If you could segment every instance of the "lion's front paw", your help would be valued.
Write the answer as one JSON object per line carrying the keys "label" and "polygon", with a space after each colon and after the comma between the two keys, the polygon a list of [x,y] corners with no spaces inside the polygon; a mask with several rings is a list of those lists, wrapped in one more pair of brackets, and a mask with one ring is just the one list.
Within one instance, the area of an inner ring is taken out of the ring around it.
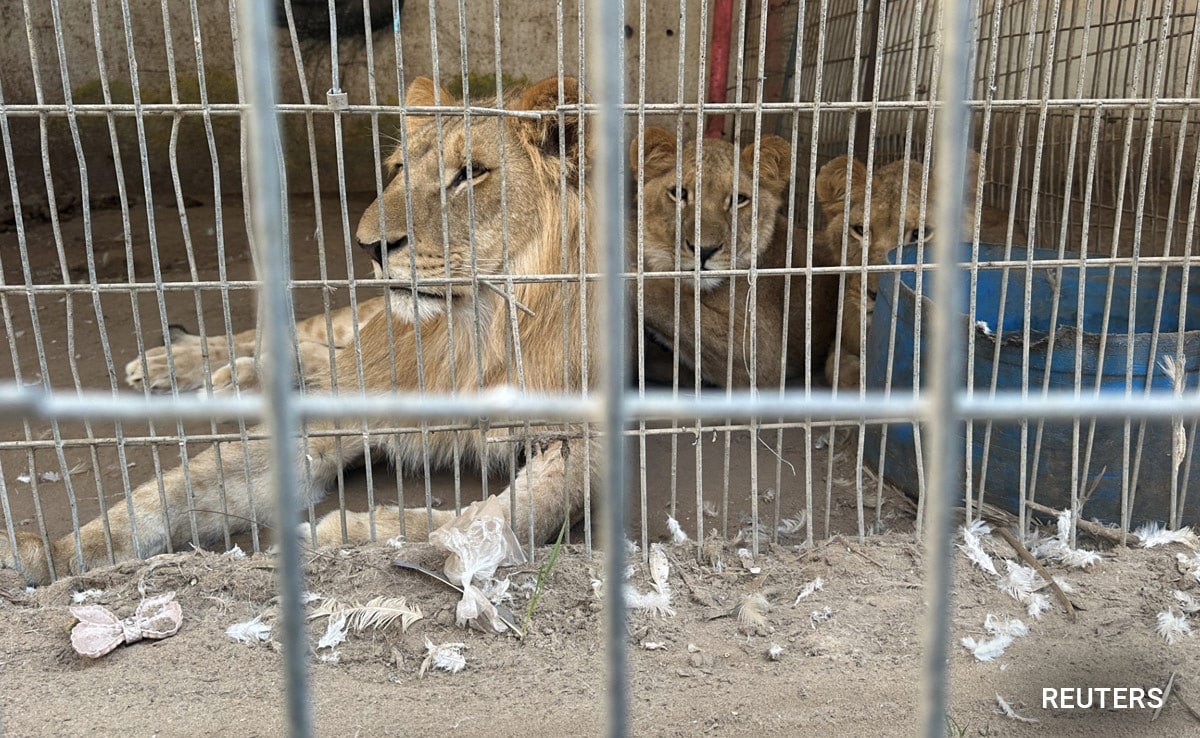
{"label": "lion's front paw", "polygon": [[221,395],[232,395],[238,392],[251,391],[258,391],[260,387],[257,365],[254,359],[247,357],[238,357],[233,364],[225,364],[214,371],[212,377],[212,386],[214,394]]}
{"label": "lion's front paw", "polygon": [[[26,532],[18,532],[12,542],[4,534],[0,534],[0,569],[16,569],[22,572],[28,582],[35,585],[50,584],[51,578],[44,547],[41,539],[37,534]],[[18,557],[20,562],[18,567]]]}
{"label": "lion's front paw", "polygon": [[[172,367],[174,371],[174,386],[181,391],[193,390],[204,386],[204,355],[201,337],[191,334],[177,326],[172,326],[169,335],[170,345],[151,348],[146,351],[143,357],[127,362],[125,369],[125,383],[136,389],[146,388],[154,392],[169,392],[172,388]],[[218,365],[227,361],[226,341],[221,338],[209,338],[208,343],[209,365]]]}

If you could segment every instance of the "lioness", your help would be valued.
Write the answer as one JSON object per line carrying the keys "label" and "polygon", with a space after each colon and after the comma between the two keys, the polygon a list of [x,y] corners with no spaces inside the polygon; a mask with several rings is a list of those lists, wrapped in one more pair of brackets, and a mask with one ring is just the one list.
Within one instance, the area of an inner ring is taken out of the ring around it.
{"label": "lioness", "polygon": [[[935,188],[931,186],[925,199],[926,207],[922,213],[922,193],[925,187],[923,163],[913,160],[892,162],[875,170],[872,177],[870,213],[865,212],[867,169],[862,162],[843,155],[829,162],[817,173],[815,195],[826,217],[825,237],[822,242],[827,250],[826,262],[862,267],[865,250],[866,265],[884,264],[887,252],[896,245],[924,243],[932,234],[932,204],[936,197]],[[844,389],[857,389],[860,385],[863,340],[873,313],[880,272],[868,272],[864,299],[862,272],[846,274],[839,336],[834,338],[840,345],[830,350],[825,367],[826,378],[832,384]],[[965,204],[961,235],[969,240],[975,225],[975,198],[979,169],[979,158],[977,152],[969,152],[966,169]],[[980,238],[982,242],[1003,243],[1007,235],[1009,218],[1005,212],[985,206],[982,212]],[[849,206],[846,210],[847,168],[850,180]],[[1014,230],[1014,237],[1023,231],[1018,225]],[[843,255],[843,230],[847,233]]]}
{"label": "lioness", "polygon": [[[812,341],[812,367],[822,367],[834,332],[837,301],[837,278],[832,275],[813,275],[811,290],[806,290],[806,275],[757,275],[755,302],[750,305],[750,276],[706,276],[706,272],[749,268],[754,254],[759,268],[805,267],[806,244],[797,236],[790,262],[787,253],[786,193],[789,185],[790,144],[776,135],[763,135],[758,146],[758,203],[752,203],[755,147],[750,144],[739,153],[733,143],[717,140],[706,140],[698,163],[694,141],[683,144],[681,174],[677,180],[677,141],[671,132],[652,127],[645,130],[642,158],[643,262],[645,273],[699,270],[699,274],[679,278],[679,311],[675,311],[675,281],[666,279],[645,278],[645,330],[654,341],[671,352],[678,345],[679,360],[711,384],[720,386],[778,388],[781,380],[803,375],[806,342]],[[694,366],[697,346],[694,320],[697,284],[700,304],[699,367]],[[639,165],[639,143],[635,140],[630,147],[630,166],[636,176]],[[734,290],[732,356],[730,356],[730,290]],[[758,313],[755,340],[751,345],[751,311]],[[630,245],[636,246],[636,218],[632,218]],[[785,311],[784,293],[789,281],[792,289]],[[734,162],[740,158],[738,180],[733,179]],[[811,318],[812,333],[806,333],[806,311]],[[702,192],[697,192],[696,181],[702,168]]]}
{"label": "lioness", "polygon": [[[418,360],[423,361],[424,392],[466,395],[516,382],[515,364],[522,361],[523,391],[581,393],[585,363],[592,360],[582,347],[596,345],[595,320],[582,323],[581,309],[598,315],[597,290],[584,290],[579,279],[514,284],[512,298],[533,313],[518,312],[500,290],[473,289],[472,283],[418,283],[415,295],[412,278],[470,278],[474,266],[481,276],[595,272],[593,249],[562,248],[562,243],[580,244],[580,213],[588,197],[579,177],[579,122],[575,116],[515,117],[473,116],[468,153],[463,117],[444,114],[436,126],[433,117],[408,117],[407,158],[399,149],[386,160],[391,177],[382,194],[361,216],[355,238],[373,256],[375,276],[396,281],[389,294],[393,320],[378,312],[361,326],[361,359],[367,393],[418,389]],[[82,553],[78,555],[72,534],[44,549],[39,536],[21,532],[12,543],[0,534],[0,562],[10,566],[18,556],[28,579],[37,583],[118,560],[155,554],[191,541],[193,521],[202,544],[219,541],[225,523],[233,530],[245,529],[252,514],[265,526],[274,522],[273,496],[267,493],[270,451],[266,441],[251,441],[246,452],[228,448],[218,456],[211,447],[194,458],[186,470],[177,467],[133,491],[133,518],[125,505],[113,505],[107,513],[113,551],[110,559],[103,520],[93,520],[81,529]],[[589,455],[582,439],[533,443],[541,451],[526,459],[512,486],[500,493],[505,511],[515,504],[514,529],[543,542],[583,513],[585,476]],[[438,431],[371,436],[370,442],[405,466],[416,466],[425,454],[435,465],[451,462],[455,451],[485,468],[503,468],[509,461],[509,444],[488,443],[483,430],[472,433]],[[337,443],[332,434],[310,433],[298,463],[301,505],[322,497],[342,467],[363,457],[363,444]],[[381,508],[375,519],[377,537],[391,537],[403,531],[411,541],[424,539],[428,533],[426,509]],[[502,104],[514,110],[549,111],[559,105],[559,79],[553,78],[506,97]],[[420,77],[407,89],[407,106],[434,105],[434,82]],[[317,544],[341,543],[341,525],[336,516],[327,516],[315,526]],[[339,388],[358,387],[356,360],[335,361]],[[366,542],[369,521],[366,513],[347,514],[350,542]],[[576,81],[563,79],[565,104],[580,101]],[[432,511],[435,528],[454,518],[454,511]],[[490,431],[491,439],[521,436],[522,428]],[[503,165],[507,196],[502,209],[500,169]],[[565,200],[560,195],[560,175],[566,172]],[[440,91],[443,105],[454,100],[448,92]],[[309,385],[329,385],[328,376]]]}

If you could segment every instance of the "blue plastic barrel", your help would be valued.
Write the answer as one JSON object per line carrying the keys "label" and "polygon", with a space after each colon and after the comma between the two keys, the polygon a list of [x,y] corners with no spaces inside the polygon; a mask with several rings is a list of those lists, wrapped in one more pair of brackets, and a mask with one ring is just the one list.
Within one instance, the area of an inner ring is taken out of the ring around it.
{"label": "blue plastic barrel", "polygon": [[[1182,349],[1185,393],[1200,385],[1200,268],[1189,269],[1185,286],[1183,267],[1140,266],[1134,283],[1131,266],[1092,265],[1081,267],[1037,265],[1039,260],[1060,258],[1055,251],[1033,248],[1029,311],[1024,310],[1028,249],[980,245],[973,326],[962,316],[964,330],[970,329],[975,355],[969,378],[977,396],[987,396],[994,380],[998,390],[1020,390],[1026,378],[1030,394],[1075,389],[1078,365],[1081,391],[1141,396],[1147,391],[1170,394],[1174,388],[1161,363]],[[1128,488],[1130,524],[1169,521],[1174,476],[1184,524],[1200,525],[1200,451],[1195,443],[1196,419],[1184,418],[1187,446],[1178,469],[1172,460],[1173,432],[1172,421],[1129,421],[1103,421],[1081,420],[1077,428],[1072,422],[1027,420],[1027,442],[1022,450],[1022,422],[981,421],[972,423],[970,476],[963,482],[974,498],[1015,512],[1022,497],[1060,510],[1071,506],[1072,487],[1081,495],[1094,488],[1081,515],[1118,524],[1122,519],[1122,489]],[[882,274],[866,349],[867,386],[910,396],[914,385],[914,341],[917,312],[917,269]],[[868,426],[865,457],[883,477],[913,497],[922,489],[913,423]],[[923,280],[922,356],[930,325],[932,273],[927,264]],[[910,245],[889,252],[889,263],[915,265],[920,251]],[[963,243],[960,261],[971,262],[972,245]],[[1052,336],[1051,321],[1055,304],[1059,307]],[[1027,322],[1030,333],[1027,348],[1022,334]],[[970,270],[963,269],[960,276],[969,286]],[[887,373],[889,355],[893,357],[890,383]],[[1002,304],[1001,293],[1005,280],[1009,286]],[[1007,272],[995,262],[1008,262]],[[1105,325],[1105,306],[1111,310]]]}

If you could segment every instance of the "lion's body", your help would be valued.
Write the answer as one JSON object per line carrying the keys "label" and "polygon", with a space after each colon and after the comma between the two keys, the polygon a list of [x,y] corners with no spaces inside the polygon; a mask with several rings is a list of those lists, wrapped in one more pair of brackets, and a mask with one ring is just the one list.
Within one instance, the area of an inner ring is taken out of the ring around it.
{"label": "lion's body", "polygon": [[[717,140],[705,141],[701,159],[697,160],[694,141],[678,147],[672,135],[660,129],[647,129],[643,154],[635,141],[630,153],[632,169],[637,170],[642,158],[642,263],[647,274],[668,271],[694,272],[677,280],[647,277],[644,282],[645,329],[652,341],[677,356],[684,367],[697,372],[706,383],[720,386],[778,388],[782,381],[804,375],[806,345],[812,343],[811,366],[820,368],[833,335],[837,282],[830,275],[762,274],[730,276],[706,276],[704,272],[737,269],[805,268],[807,245],[798,233],[788,255],[789,226],[784,216],[791,146],[776,136],[764,136],[759,144],[757,203],[753,200],[756,151],[751,145],[739,153],[732,144]],[[647,365],[648,378],[669,381],[673,372]],[[636,245],[636,222],[633,218],[630,243]],[[734,162],[740,157],[738,180],[734,182]],[[696,196],[697,173],[702,175],[700,196]],[[699,307],[699,333],[695,328]]]}
{"label": "lion's body", "polygon": [[[867,169],[861,162],[843,156],[830,162],[819,171],[816,182],[816,197],[827,217],[822,243],[826,251],[823,261],[854,267],[885,264],[888,250],[897,245],[923,243],[932,233],[932,204],[937,196],[933,186],[925,193],[924,164],[916,161],[896,161],[875,169],[872,176],[870,201],[868,206],[866,191]],[[839,329],[825,365],[826,378],[832,385],[845,389],[858,389],[865,366],[862,361],[863,345],[874,308],[879,279],[879,271],[868,272],[865,282],[862,271],[850,271],[844,275]],[[975,196],[979,161],[973,151],[968,158],[961,238],[972,239],[976,224]],[[980,241],[1002,243],[1008,237],[1009,219],[1006,213],[986,207],[980,213]],[[1018,226],[1013,228],[1014,240],[1023,230]],[[850,189],[847,197],[847,172],[849,168]]]}
{"label": "lion's body", "polygon": [[[338,391],[454,393],[461,397],[505,385],[530,392],[577,393],[583,390],[589,342],[581,313],[597,296],[577,281],[515,282],[508,296],[503,278],[496,289],[473,289],[466,279],[474,266],[479,276],[591,272],[595,265],[580,262],[579,249],[561,249],[562,242],[579,243],[580,215],[588,196],[578,178],[577,121],[568,115],[563,125],[568,151],[559,151],[559,118],[472,118],[468,153],[462,116],[447,115],[439,119],[408,117],[405,144],[388,159],[390,180],[381,197],[362,215],[356,237],[376,258],[376,276],[396,280],[387,297],[360,305],[360,355],[350,346],[339,350],[335,364]],[[269,527],[276,519],[268,489],[270,446],[264,441],[250,441],[245,449],[231,444],[218,454],[211,448],[192,458],[187,468],[167,471],[160,481],[151,479],[133,491],[133,519],[124,504],[111,506],[107,520],[115,560],[151,555],[196,539],[202,544],[217,541],[227,525],[235,531],[253,519]],[[578,438],[534,444],[512,486],[501,493],[504,510],[515,509],[514,530],[542,542],[582,515],[588,474],[585,459],[599,460]],[[522,440],[518,429],[372,435],[370,451],[385,451],[404,469],[447,464],[456,458],[495,469],[520,456],[502,438]],[[103,520],[94,520],[81,529],[82,556],[70,535],[52,544],[48,557],[37,537],[18,534],[15,547],[28,579],[42,583],[57,575],[84,570],[110,561]],[[301,503],[319,500],[344,466],[361,459],[368,449],[330,434],[310,432],[298,461]],[[455,512],[379,508],[374,517],[374,536],[424,540],[430,529],[453,519]],[[345,534],[338,515],[326,516],[313,532],[318,545],[369,540],[371,523],[366,513],[348,513]],[[551,78],[504,102],[510,109],[545,110],[559,106],[560,80]],[[309,389],[330,386],[325,316],[310,319],[306,334],[326,352],[307,377]],[[454,104],[450,95],[421,78],[410,87],[407,105]],[[170,346],[176,365],[199,360],[199,339]],[[336,329],[354,329],[347,311],[336,318],[334,344],[346,340]],[[579,100],[575,80],[561,80],[565,103]],[[0,535],[0,565],[13,561],[9,541]],[[499,173],[502,165],[507,183],[502,207]],[[391,300],[391,321],[384,310],[383,299]],[[433,419],[470,423],[471,418]],[[359,384],[359,359],[365,387]]]}

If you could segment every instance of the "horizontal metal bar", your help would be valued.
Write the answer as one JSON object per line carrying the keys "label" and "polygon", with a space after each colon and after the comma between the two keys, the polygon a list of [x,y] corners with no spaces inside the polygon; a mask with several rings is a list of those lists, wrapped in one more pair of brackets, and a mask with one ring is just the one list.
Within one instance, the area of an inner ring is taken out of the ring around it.
{"label": "horizontal metal bar", "polygon": [[[184,281],[165,281],[161,284],[138,282],[70,283],[0,284],[0,294],[108,292],[126,294],[130,292],[189,291],[200,288],[242,291],[258,289],[260,283],[253,281],[188,280]],[[544,273],[520,275],[480,275],[476,277],[421,277],[417,283],[422,286],[470,285],[478,283],[506,286],[510,284],[541,284],[568,281],[577,283],[581,280],[595,283],[602,276],[598,273]],[[1109,266],[1129,266],[1135,263],[1141,267],[1164,266],[1200,267],[1200,258],[1189,255],[1170,257],[1101,257],[1050,259],[1037,259],[1033,261],[1034,269],[1076,268],[1081,266],[1098,269]],[[931,262],[921,266],[889,264],[855,264],[810,267],[813,274],[853,274],[924,271],[931,274],[935,269]],[[362,279],[294,280],[289,284],[296,289],[311,289],[352,286],[359,288],[390,287],[404,289],[412,285],[409,280]],[[685,283],[697,274],[693,269],[672,271],[624,272],[621,277],[631,281],[641,278],[648,280],[677,279]],[[1024,268],[1030,263],[1022,258],[1008,261],[959,262],[961,269],[990,270]],[[808,273],[809,267],[760,267],[755,270],[758,276],[801,276]],[[750,269],[704,269],[701,276],[708,278],[748,276]]]}
{"label": "horizontal metal bar", "polygon": [[[941,103],[923,100],[868,100],[859,101],[839,101],[688,103],[666,103],[625,104],[618,107],[622,115],[684,113],[711,113],[720,114],[761,111],[765,114],[793,112],[879,111],[938,110]],[[193,114],[241,116],[249,107],[238,103],[146,103],[135,105],[130,103],[58,104],[9,103],[0,105],[0,116],[33,117],[48,115],[104,116],[113,115],[170,116]],[[462,115],[464,110],[474,116],[525,118],[556,117],[561,113],[577,113],[596,114],[595,104],[571,105],[544,111],[518,111],[476,106],[405,107],[397,105],[355,104],[339,107],[322,104],[289,103],[276,106],[279,114],[363,114]],[[1074,109],[1093,110],[1154,108],[1158,110],[1191,108],[1200,102],[1200,97],[1129,97],[1123,98],[976,99],[965,101],[969,110],[1007,110]]]}
{"label": "horizontal metal bar", "polygon": [[[769,418],[895,422],[925,421],[927,400],[911,395],[874,391],[848,396],[819,391],[807,394],[802,390],[779,393],[739,391],[680,397],[667,390],[647,390],[643,396],[630,391],[627,404],[634,420]],[[393,393],[377,395],[304,396],[296,399],[299,415],[306,420],[362,419],[369,420],[411,420],[457,418],[519,419],[536,417],[545,422],[598,421],[602,403],[577,396],[522,394],[513,389],[499,388],[468,396],[421,395],[413,393]],[[229,419],[259,420],[264,410],[261,397],[254,395],[210,398],[197,396],[151,397],[96,392],[58,393],[0,385],[0,413],[8,420],[22,417],[66,420]],[[1161,419],[1200,417],[1200,394],[1191,393],[1179,398],[1168,392],[1146,396],[1126,396],[1122,393],[1092,393],[1076,395],[1068,391],[1022,397],[1021,392],[999,393],[993,397],[969,396],[960,391],[955,400],[956,413],[971,419],[1023,419],[1128,418]]]}

